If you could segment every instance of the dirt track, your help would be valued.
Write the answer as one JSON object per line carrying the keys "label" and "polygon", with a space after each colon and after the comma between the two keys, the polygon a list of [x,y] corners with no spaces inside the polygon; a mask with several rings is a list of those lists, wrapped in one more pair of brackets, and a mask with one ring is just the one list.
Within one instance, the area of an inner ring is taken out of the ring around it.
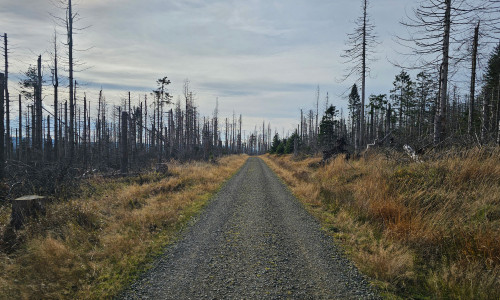
{"label": "dirt track", "polygon": [[369,287],[364,277],[360,275],[356,268],[339,253],[331,238],[321,231],[318,223],[306,212],[302,206],[260,158],[251,157],[237,174],[227,183],[210,203],[196,221],[176,244],[168,248],[152,269],[145,274],[122,295],[122,299],[308,299],[369,299],[378,298]]}

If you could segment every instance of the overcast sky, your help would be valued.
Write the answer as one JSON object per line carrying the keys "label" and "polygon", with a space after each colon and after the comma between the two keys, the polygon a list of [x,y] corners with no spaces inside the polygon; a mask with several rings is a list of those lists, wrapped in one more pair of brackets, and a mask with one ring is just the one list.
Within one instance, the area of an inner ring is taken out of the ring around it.
{"label": "overcast sky", "polygon": [[[173,81],[169,88],[175,99],[182,93],[184,79],[189,79],[202,115],[210,115],[215,107],[216,97],[219,97],[219,110],[222,117],[231,116],[233,111],[243,114],[245,130],[253,129],[254,125],[271,122],[272,128],[285,131],[297,125],[301,107],[305,110],[315,107],[317,85],[321,90],[321,104],[329,91],[330,102],[339,107],[346,107],[346,100],[340,95],[354,83],[354,79],[339,83],[347,66],[340,57],[348,34],[353,31],[354,21],[361,13],[361,1],[347,0],[176,0],[74,0],[80,19],[74,27],[89,27],[75,35],[76,48],[84,51],[75,51],[75,58],[85,65],[77,66],[81,72],[75,74],[75,79],[82,84],[79,94],[85,92],[94,106],[101,85],[108,103],[118,103],[130,91],[135,102],[156,87],[156,79],[167,76]],[[0,0],[0,32],[8,32],[10,48],[10,95],[16,100],[20,75],[42,54],[44,62],[44,74],[48,84],[44,104],[49,110],[52,103],[50,85],[50,65],[54,27],[59,34],[59,41],[65,41],[64,29],[56,25],[50,14],[64,17],[64,11],[57,9],[50,0]],[[367,82],[367,94],[389,93],[394,76],[400,71],[386,59],[396,56],[393,34],[405,32],[398,22],[416,3],[411,0],[373,0],[369,11],[380,44],[377,48],[377,62],[371,64],[372,73]],[[61,54],[66,54],[63,45],[59,45]],[[67,73],[61,70],[59,75],[67,77]]]}

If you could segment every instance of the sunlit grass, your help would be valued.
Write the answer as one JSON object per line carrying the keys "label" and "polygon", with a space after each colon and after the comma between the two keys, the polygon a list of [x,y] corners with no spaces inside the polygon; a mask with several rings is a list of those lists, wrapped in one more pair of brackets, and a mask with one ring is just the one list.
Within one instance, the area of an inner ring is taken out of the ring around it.
{"label": "sunlit grass", "polygon": [[361,270],[373,278],[375,283],[389,296],[476,299],[500,299],[500,202],[500,149],[490,148],[455,152],[439,158],[424,157],[424,163],[397,162],[382,155],[373,154],[366,158],[347,161],[341,156],[324,166],[319,164],[321,158],[311,158],[296,160],[289,156],[263,156],[264,160],[273,168],[292,190],[321,221],[326,229],[343,244],[346,251]]}
{"label": "sunlit grass", "polygon": [[[50,206],[45,217],[33,221],[18,233],[18,245],[12,253],[0,252],[0,299],[47,299],[56,298],[100,299],[113,297],[141,271],[147,268],[148,264],[176,235],[189,218],[197,213],[224,182],[241,167],[247,157],[242,155],[221,158],[217,164],[194,162],[183,164],[175,162],[169,163],[169,177],[151,173],[136,178],[114,179],[95,178],[83,185],[82,197],[54,203]],[[5,229],[10,209],[1,209],[0,214],[0,236]]]}

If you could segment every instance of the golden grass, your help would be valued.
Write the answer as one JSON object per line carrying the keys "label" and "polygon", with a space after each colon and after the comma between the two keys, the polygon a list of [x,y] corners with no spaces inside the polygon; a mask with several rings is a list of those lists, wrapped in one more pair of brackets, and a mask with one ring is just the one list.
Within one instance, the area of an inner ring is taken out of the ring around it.
{"label": "golden grass", "polygon": [[[242,155],[221,158],[217,164],[194,162],[183,164],[175,162],[168,163],[171,175],[163,178],[157,174],[148,174],[137,178],[109,179],[96,178],[86,182],[81,198],[54,203],[50,206],[45,217],[34,220],[18,233],[17,241],[20,245],[11,253],[0,252],[0,299],[59,299],[63,298],[94,299],[110,298],[115,295],[152,261],[173,238],[190,217],[197,213],[222,184],[243,165],[247,157]],[[10,209],[1,208],[0,213],[0,236],[2,236],[9,218]]]}
{"label": "golden grass", "polygon": [[325,228],[344,245],[346,251],[361,270],[373,278],[375,284],[381,287],[388,297],[396,297],[474,299],[500,299],[500,193],[500,148],[474,149],[465,152],[456,152],[443,158],[430,158],[422,163],[394,162],[381,155],[375,154],[353,161],[346,161],[340,156],[323,167],[317,157],[296,160],[289,156],[262,156],[266,161],[290,187],[312,213],[320,219]]}

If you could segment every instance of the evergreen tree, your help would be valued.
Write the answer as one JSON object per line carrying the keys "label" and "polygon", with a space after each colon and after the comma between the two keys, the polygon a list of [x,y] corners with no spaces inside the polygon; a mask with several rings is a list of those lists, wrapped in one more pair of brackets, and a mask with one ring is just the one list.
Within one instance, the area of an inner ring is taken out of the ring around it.
{"label": "evergreen tree", "polygon": [[271,147],[269,151],[269,153],[273,154],[276,153],[278,147],[280,143],[279,135],[276,132],[275,135],[274,135]]}
{"label": "evergreen tree", "polygon": [[426,131],[431,129],[430,125],[432,122],[433,114],[429,112],[431,112],[432,108],[435,103],[437,88],[436,84],[431,75],[424,71],[421,72],[416,75],[415,92],[415,97],[418,104],[418,116],[417,121],[418,131],[419,137]]}
{"label": "evergreen tree", "polygon": [[483,90],[490,90],[497,88],[499,84],[500,76],[500,42],[495,48],[492,53],[488,61],[486,71],[484,77],[484,86]]}
{"label": "evergreen tree", "polygon": [[391,98],[393,101],[393,107],[398,109],[398,124],[399,128],[408,128],[410,123],[410,118],[412,115],[413,109],[415,105],[413,101],[414,92],[413,83],[408,73],[403,70],[396,76],[393,83],[394,89],[391,90]]}
{"label": "evergreen tree", "polygon": [[331,105],[325,112],[320,123],[319,128],[320,132],[318,137],[320,146],[325,149],[330,149],[333,145],[336,139],[336,135],[335,128],[338,127],[338,121],[334,119],[338,113],[338,110],[336,110],[335,106]]}
{"label": "evergreen tree", "polygon": [[30,65],[27,71],[23,73],[24,77],[19,82],[19,83],[21,90],[21,94],[25,96],[28,99],[33,99],[35,95],[34,90],[37,86],[37,68],[34,66]]}
{"label": "evergreen tree", "polygon": [[285,149],[286,139],[283,139],[279,144],[276,150],[276,154],[281,155],[285,153]]}
{"label": "evergreen tree", "polygon": [[287,139],[284,151],[286,153],[284,154],[289,154],[293,153],[295,149],[294,150],[295,144],[295,140],[299,141],[299,137],[296,131]]}
{"label": "evergreen tree", "polygon": [[361,103],[360,98],[357,86],[358,85],[354,84],[348,97],[348,105],[349,113],[351,121],[351,139],[356,151],[359,149],[359,138],[360,116],[360,111]]}
{"label": "evergreen tree", "polygon": [[483,101],[482,106],[482,112],[481,139],[483,143],[488,142],[490,138],[489,133],[496,133],[498,142],[500,143],[500,134],[496,131],[499,131],[500,109],[500,44],[498,44],[493,51],[489,59],[484,77],[484,82],[482,92],[482,97]]}
{"label": "evergreen tree", "polygon": [[381,138],[382,133],[383,129],[383,123],[385,119],[386,107],[387,103],[388,103],[386,94],[373,95],[372,93],[369,98],[369,103],[368,107],[370,110],[369,114],[370,116],[370,136],[372,140],[376,138]]}

